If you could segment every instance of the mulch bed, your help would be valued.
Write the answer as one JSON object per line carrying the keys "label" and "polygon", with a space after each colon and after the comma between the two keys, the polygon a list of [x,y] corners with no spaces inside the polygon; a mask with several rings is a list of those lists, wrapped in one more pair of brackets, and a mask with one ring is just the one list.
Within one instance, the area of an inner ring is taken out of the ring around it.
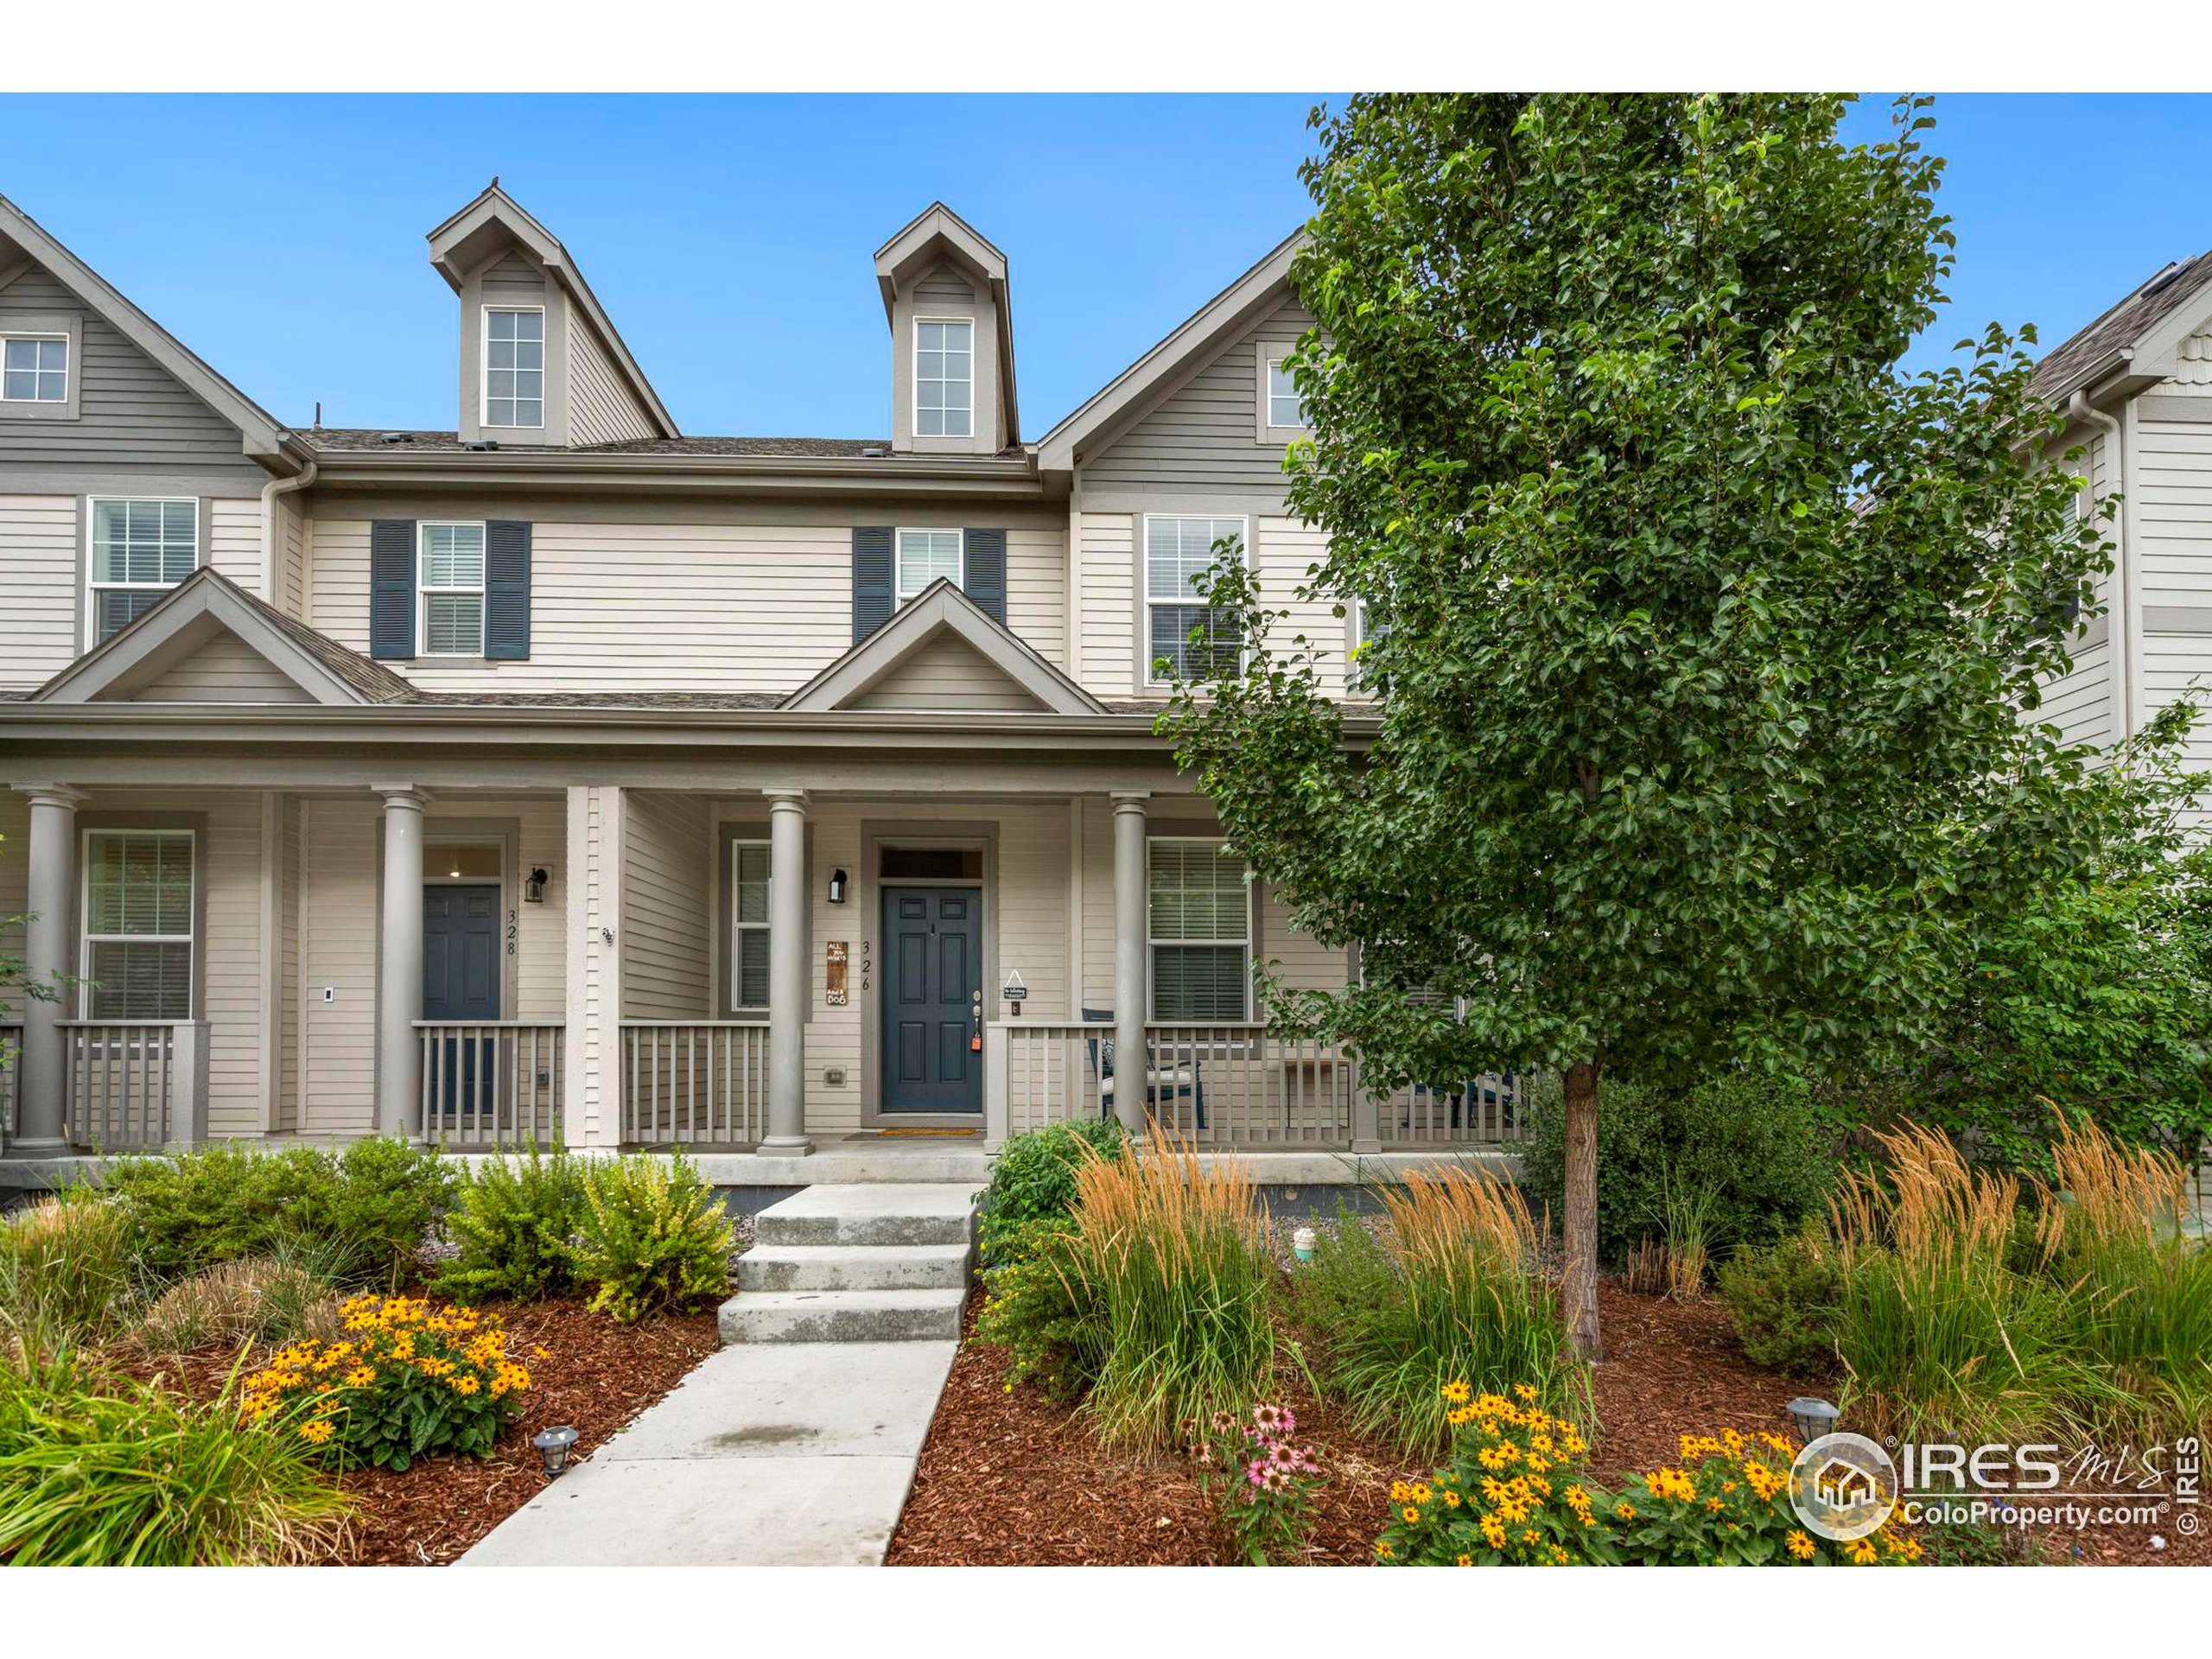
{"label": "mulch bed", "polygon": [[[1187,1466],[1173,1459],[1149,1460],[1103,1446],[1072,1406],[1052,1403],[1034,1385],[1007,1390],[1005,1352],[971,1338],[980,1292],[968,1306],[969,1336],[956,1360],[922,1454],[914,1487],[887,1556],[890,1565],[1211,1565],[1219,1558],[1205,1501]],[[1681,1433],[1789,1432],[1786,1402],[1807,1391],[1833,1396],[1834,1380],[1788,1378],[1751,1364],[1734,1341],[1724,1306],[1713,1300],[1683,1303],[1632,1292],[1609,1281],[1599,1290],[1607,1356],[1594,1381],[1595,1408],[1605,1427],[1590,1462],[1600,1483],[1616,1487],[1641,1471],[1676,1462]],[[1389,1520],[1390,1482],[1431,1466],[1350,1429],[1338,1409],[1301,1397],[1302,1389],[1285,1393],[1299,1416],[1299,1438],[1327,1446],[1310,1565],[1369,1565],[1374,1540]],[[2181,1536],[2167,1526],[2167,1549],[2154,1551],[2145,1531],[2116,1529],[2041,1537],[2033,1553],[2048,1560],[2177,1565],[2212,1563],[2212,1539]]]}
{"label": "mulch bed", "polygon": [[[372,1469],[348,1472],[339,1483],[359,1501],[349,1542],[329,1558],[330,1565],[444,1565],[453,1560],[544,1487],[542,1461],[530,1438],[543,1427],[567,1422],[580,1430],[575,1457],[594,1449],[669,1391],[718,1345],[714,1312],[658,1319],[629,1327],[587,1311],[581,1300],[555,1300],[530,1305],[489,1304],[484,1311],[502,1319],[510,1335],[509,1351],[532,1375],[521,1416],[505,1433],[489,1459],[448,1456],[417,1462],[403,1472]],[[237,1361],[234,1351],[209,1351],[162,1362],[122,1361],[118,1367],[203,1400],[218,1395]]]}

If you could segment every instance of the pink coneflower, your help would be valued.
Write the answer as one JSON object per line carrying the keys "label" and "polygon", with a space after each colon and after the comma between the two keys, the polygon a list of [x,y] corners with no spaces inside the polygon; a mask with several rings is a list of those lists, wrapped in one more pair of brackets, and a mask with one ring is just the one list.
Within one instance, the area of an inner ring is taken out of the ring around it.
{"label": "pink coneflower", "polygon": [[1254,1425],[1262,1435],[1273,1439],[1292,1433],[1295,1426],[1294,1417],[1287,1408],[1262,1402],[1253,1408],[1252,1416]]}
{"label": "pink coneflower", "polygon": [[1212,1417],[1212,1431],[1217,1435],[1225,1435],[1235,1431],[1238,1425],[1234,1415],[1224,1409],[1217,1411]]}

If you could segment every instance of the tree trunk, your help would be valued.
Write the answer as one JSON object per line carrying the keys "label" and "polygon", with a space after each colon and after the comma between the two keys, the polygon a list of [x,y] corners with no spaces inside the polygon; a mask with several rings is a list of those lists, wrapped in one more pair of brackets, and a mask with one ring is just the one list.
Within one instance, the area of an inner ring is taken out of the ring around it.
{"label": "tree trunk", "polygon": [[1574,1351],[1592,1363],[1601,1358],[1599,1315],[1597,1296],[1598,1249],[1597,1219],[1598,1102],[1599,1063],[1592,1061],[1569,1066],[1564,1080],[1564,1166],[1562,1314]]}

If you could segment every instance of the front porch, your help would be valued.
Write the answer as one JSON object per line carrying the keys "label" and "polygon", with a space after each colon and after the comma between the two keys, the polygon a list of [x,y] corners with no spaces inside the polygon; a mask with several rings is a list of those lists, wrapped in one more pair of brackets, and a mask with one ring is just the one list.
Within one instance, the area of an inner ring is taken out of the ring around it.
{"label": "front porch", "polygon": [[1293,984],[1342,984],[1348,963],[1291,931],[1278,894],[1250,887],[1223,854],[1207,804],[1166,788],[922,786],[914,768],[845,768],[825,786],[468,785],[376,776],[268,780],[269,787],[36,782],[0,799],[0,914],[33,913],[21,946],[36,970],[71,982],[65,999],[11,1010],[21,1056],[0,1071],[0,1131],[11,1159],[39,1162],[230,1138],[333,1140],[403,1132],[465,1154],[528,1141],[584,1148],[680,1147],[714,1160],[717,1184],[770,1187],[842,1179],[976,1179],[1007,1136],[1077,1116],[1162,1121],[1208,1152],[1262,1155],[1288,1185],[1359,1179],[1398,1161],[1509,1147],[1524,1131],[1516,1087],[1499,1077],[1371,1096],[1351,1056],[1250,1019],[1253,966],[1271,961]]}

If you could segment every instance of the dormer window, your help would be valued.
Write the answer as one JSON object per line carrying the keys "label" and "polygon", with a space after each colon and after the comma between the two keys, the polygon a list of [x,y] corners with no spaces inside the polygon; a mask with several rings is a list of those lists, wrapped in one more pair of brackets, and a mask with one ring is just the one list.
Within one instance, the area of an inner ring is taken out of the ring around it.
{"label": "dormer window", "polygon": [[970,437],[973,429],[973,321],[920,319],[916,321],[915,429],[918,436]]}
{"label": "dormer window", "polygon": [[485,311],[484,426],[505,428],[543,428],[544,424],[544,313],[542,308],[488,308]]}
{"label": "dormer window", "polygon": [[69,340],[66,334],[0,336],[0,401],[61,404],[67,401]]}

